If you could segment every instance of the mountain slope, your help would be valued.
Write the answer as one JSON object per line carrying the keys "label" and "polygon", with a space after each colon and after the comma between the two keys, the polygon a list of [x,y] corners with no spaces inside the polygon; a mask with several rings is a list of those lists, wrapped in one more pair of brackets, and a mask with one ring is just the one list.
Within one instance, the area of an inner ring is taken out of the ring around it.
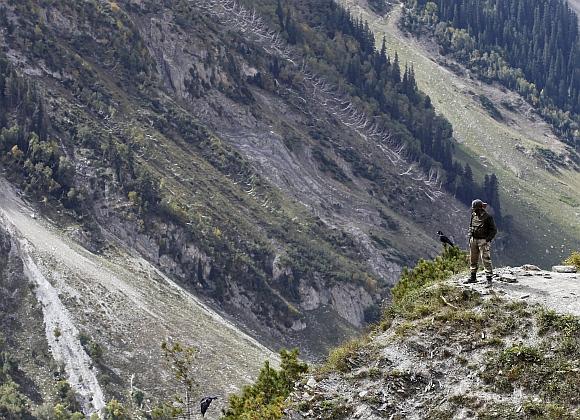
{"label": "mountain slope", "polygon": [[[258,74],[266,76],[278,55],[244,24],[230,21],[243,15],[230,12],[216,15],[205,3],[178,2],[169,6],[157,2],[75,3],[60,1],[45,5],[7,4],[0,16],[8,28],[2,33],[4,78],[3,165],[9,169],[11,182],[21,185],[59,225],[82,224],[75,237],[87,248],[99,253],[118,240],[191,290],[206,296],[272,346],[300,344],[313,357],[375,318],[388,288],[395,282],[402,267],[426,255],[435,255],[440,246],[432,232],[442,229],[451,236],[462,236],[466,225],[454,223],[463,206],[437,189],[434,171],[431,179],[398,155],[402,148],[379,142],[327,105],[331,89],[316,93],[299,86],[309,75],[286,59],[278,81],[259,81]],[[349,108],[349,118],[364,119]],[[26,107],[17,106],[25,97]]]}
{"label": "mountain slope", "polygon": [[[567,154],[565,147],[542,121],[532,112],[522,99],[499,88],[470,79],[465,71],[456,73],[444,65],[444,59],[436,53],[437,49],[432,45],[403,35],[396,25],[400,14],[399,6],[395,7],[388,17],[381,17],[366,9],[366,3],[348,0],[342,3],[368,20],[376,35],[378,43],[385,36],[392,55],[396,50],[402,62],[406,61],[414,65],[417,83],[430,96],[437,110],[447,117],[453,125],[455,134],[460,144],[460,156],[471,165],[476,175],[480,177],[491,171],[496,173],[500,180],[502,202],[504,211],[513,217],[513,229],[510,237],[513,244],[497,255],[499,259],[507,257],[512,263],[525,263],[531,254],[541,264],[548,266],[556,263],[578,246],[580,234],[579,202],[580,175],[574,165],[554,168],[545,158],[542,150],[564,158]],[[506,116],[505,121],[498,121],[491,116],[480,100],[480,95],[489,98],[497,109]],[[522,249],[518,244],[525,244],[525,254]]]}
{"label": "mountain slope", "polygon": [[[5,181],[0,181],[0,218],[23,262],[23,276],[20,287],[26,287],[28,281],[42,307],[46,341],[56,362],[64,367],[65,377],[79,396],[83,412],[88,413],[102,409],[106,401],[112,397],[125,399],[130,384],[155,398],[167,397],[175,387],[168,367],[163,360],[161,342],[165,340],[176,341],[199,348],[196,366],[201,393],[229,394],[254,377],[265,360],[277,365],[277,356],[241,331],[197,298],[183,289],[138,255],[118,244],[103,255],[95,255],[77,245],[55,225],[30,217],[35,213],[17,197]],[[93,361],[83,348],[81,334],[102,348],[102,355]],[[32,356],[29,349],[15,355],[21,362]],[[36,372],[25,372],[34,377],[50,377],[53,372],[49,370],[40,375]],[[39,389],[44,396],[51,396],[52,388]]]}

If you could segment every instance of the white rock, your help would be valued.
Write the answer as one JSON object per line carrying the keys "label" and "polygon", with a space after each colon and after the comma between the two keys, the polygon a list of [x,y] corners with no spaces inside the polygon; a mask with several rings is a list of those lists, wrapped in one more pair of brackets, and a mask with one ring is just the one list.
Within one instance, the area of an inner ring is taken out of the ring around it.
{"label": "white rock", "polygon": [[313,377],[309,378],[306,384],[307,387],[312,389],[316,387],[317,383],[317,382]]}
{"label": "white rock", "polygon": [[576,273],[577,271],[576,267],[572,266],[564,265],[561,265],[557,266],[553,266],[552,269],[553,272],[562,273]]}

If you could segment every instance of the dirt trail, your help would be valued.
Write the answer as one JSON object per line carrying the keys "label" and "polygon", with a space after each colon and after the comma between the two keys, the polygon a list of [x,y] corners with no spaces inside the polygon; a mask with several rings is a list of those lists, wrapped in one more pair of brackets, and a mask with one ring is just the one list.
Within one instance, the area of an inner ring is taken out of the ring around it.
{"label": "dirt trail", "polygon": [[[269,360],[275,367],[278,363],[277,356],[167,277],[146,261],[123,250],[117,250],[104,256],[92,254],[69,239],[57,228],[35,216],[33,211],[13,190],[9,183],[0,178],[0,223],[7,227],[19,245],[29,279],[36,285],[37,298],[43,305],[46,335],[55,359],[63,362],[69,381],[85,402],[85,414],[103,408],[105,398],[97,380],[103,369],[120,384],[125,382],[134,372],[137,386],[153,395],[165,393],[174,386],[162,358],[160,344],[163,339],[177,340],[199,349],[197,370],[200,384],[204,392],[221,395],[207,418],[212,418],[226,402],[226,395],[239,390],[242,385],[253,380],[265,360]],[[78,337],[80,331],[88,335],[105,349],[103,358],[107,368],[97,369],[80,344]],[[117,392],[127,392],[123,385],[118,385]]]}

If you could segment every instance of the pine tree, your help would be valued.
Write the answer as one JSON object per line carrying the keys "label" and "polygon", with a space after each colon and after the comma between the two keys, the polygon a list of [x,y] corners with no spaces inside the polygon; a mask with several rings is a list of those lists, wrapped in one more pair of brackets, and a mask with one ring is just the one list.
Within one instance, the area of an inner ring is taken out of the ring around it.
{"label": "pine tree", "polygon": [[284,10],[282,6],[281,0],[278,0],[277,4],[276,13],[276,14],[278,18],[280,27],[281,27],[283,31],[285,28],[284,23],[285,25],[285,19]]}
{"label": "pine tree", "polygon": [[399,58],[397,52],[395,52],[395,55],[392,67],[392,78],[396,83],[400,83],[401,81],[401,72],[399,62]]}

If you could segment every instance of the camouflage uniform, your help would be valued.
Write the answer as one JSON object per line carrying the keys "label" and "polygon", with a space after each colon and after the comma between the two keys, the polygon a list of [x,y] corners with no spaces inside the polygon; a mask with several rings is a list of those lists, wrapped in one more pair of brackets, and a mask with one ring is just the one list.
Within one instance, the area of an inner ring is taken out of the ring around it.
{"label": "camouflage uniform", "polygon": [[470,241],[470,265],[471,273],[477,272],[480,255],[481,257],[488,281],[490,281],[493,274],[493,269],[491,259],[491,250],[490,243],[497,233],[497,229],[493,217],[486,212],[483,208],[476,208],[472,211],[469,231]]}

